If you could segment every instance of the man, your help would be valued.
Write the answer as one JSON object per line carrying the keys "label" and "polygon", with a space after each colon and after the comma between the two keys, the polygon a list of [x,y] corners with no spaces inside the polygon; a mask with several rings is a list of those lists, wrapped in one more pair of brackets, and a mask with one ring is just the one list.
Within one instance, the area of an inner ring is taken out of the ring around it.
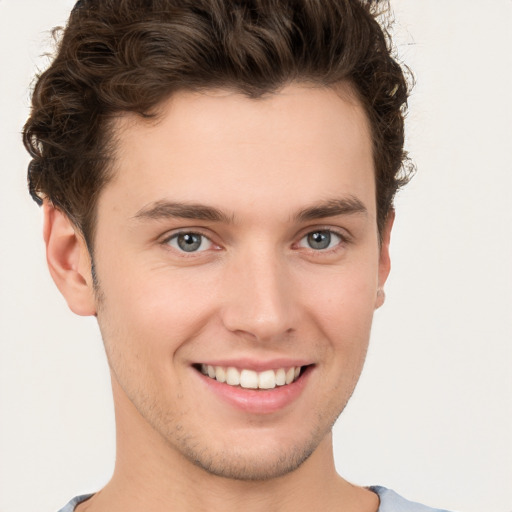
{"label": "man", "polygon": [[381,487],[359,488],[337,475],[333,464],[331,427],[351,396],[363,366],[374,309],[384,302],[384,286],[390,269],[389,246],[395,191],[404,184],[403,119],[408,90],[401,68],[389,54],[387,41],[375,18],[376,2],[353,0],[303,1],[137,0],[83,0],[75,6],[54,61],[35,86],[32,113],[25,128],[25,143],[33,158],[28,172],[32,197],[43,205],[48,265],[54,280],[74,313],[97,316],[111,371],[117,430],[117,457],[113,479],[97,494],[74,498],[63,511],[263,510],[428,511]]}

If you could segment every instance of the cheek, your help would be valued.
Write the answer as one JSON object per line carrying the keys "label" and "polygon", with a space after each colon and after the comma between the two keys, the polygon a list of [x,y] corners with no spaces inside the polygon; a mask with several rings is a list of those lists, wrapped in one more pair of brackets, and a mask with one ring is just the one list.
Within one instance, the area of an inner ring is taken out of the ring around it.
{"label": "cheek", "polygon": [[206,306],[198,300],[192,301],[190,297],[197,295],[195,287],[183,285],[162,275],[144,279],[119,280],[112,274],[102,285],[104,300],[98,311],[98,320],[108,360],[117,380],[124,392],[140,410],[144,410],[146,401],[150,401],[159,395],[163,401],[174,400],[181,392],[181,365],[176,363],[180,358],[180,349],[200,332],[204,324],[197,310]]}
{"label": "cheek", "polygon": [[377,273],[376,266],[363,266],[339,270],[322,277],[305,281],[303,285],[303,293],[308,299],[309,309],[314,312],[324,328],[332,332],[360,331],[363,333],[369,330],[375,306],[375,301],[377,290]]}
{"label": "cheek", "polygon": [[186,340],[195,336],[201,329],[211,315],[214,306],[212,296],[205,287],[205,279],[195,275],[193,280],[190,273],[176,272],[166,269],[138,274],[134,273],[130,279],[117,275],[113,272],[100,282],[105,301],[100,310],[98,321],[105,326],[105,337],[112,338],[112,342],[120,343],[137,352],[138,356],[158,355],[168,359]]}
{"label": "cheek", "polygon": [[353,266],[349,269],[339,271],[322,280],[324,286],[312,286],[312,282],[304,290],[309,290],[309,310],[323,339],[327,341],[323,346],[325,359],[329,362],[329,370],[325,375],[327,386],[333,387],[333,395],[345,398],[345,390],[350,394],[356,383],[363,366],[368,346],[374,310],[377,282],[377,270],[376,265],[369,265]]}

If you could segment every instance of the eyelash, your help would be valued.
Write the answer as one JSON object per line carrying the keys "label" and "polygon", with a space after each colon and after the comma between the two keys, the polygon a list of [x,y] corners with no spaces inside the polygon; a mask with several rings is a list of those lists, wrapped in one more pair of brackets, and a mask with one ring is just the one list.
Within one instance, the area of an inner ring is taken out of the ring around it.
{"label": "eyelash", "polygon": [[[337,252],[337,251],[348,243],[348,236],[338,231],[331,228],[317,228],[319,229],[310,230],[301,237],[297,245],[301,246],[300,245],[303,240],[307,240],[307,238],[317,234],[328,235],[329,241],[329,246],[325,248],[314,249],[314,248],[309,246],[304,248],[311,250],[314,255],[323,255]],[[330,245],[332,241],[333,236],[339,240],[331,247]]]}
{"label": "eyelash", "polygon": [[[171,235],[162,240],[161,244],[176,251],[183,255],[190,256],[200,253],[204,252],[210,248],[211,246],[215,246],[214,242],[212,241],[210,237],[198,230],[182,230]],[[187,251],[183,250],[178,247],[173,247],[170,243],[174,240],[178,240],[180,236],[185,236],[188,235],[197,236],[201,237],[201,241],[200,248],[206,240],[210,245],[208,248],[200,251]]]}
{"label": "eyelash", "polygon": [[[193,257],[198,254],[208,251],[211,247],[216,245],[209,236],[203,233],[199,230],[185,230],[174,233],[162,240],[161,244],[166,247],[179,253],[184,256]],[[338,242],[333,247],[329,247],[322,249],[315,249],[311,247],[303,247],[310,251],[313,255],[317,256],[336,253],[350,242],[350,238],[347,234],[331,228],[325,228],[321,227],[316,229],[310,229],[299,238],[298,242],[294,243],[292,247],[301,247],[299,244],[309,236],[320,233],[327,234],[331,237],[334,236],[338,238]],[[193,235],[201,237],[200,248],[206,240],[209,244],[208,248],[198,251],[187,251],[171,245],[171,241],[175,240],[184,235]]]}

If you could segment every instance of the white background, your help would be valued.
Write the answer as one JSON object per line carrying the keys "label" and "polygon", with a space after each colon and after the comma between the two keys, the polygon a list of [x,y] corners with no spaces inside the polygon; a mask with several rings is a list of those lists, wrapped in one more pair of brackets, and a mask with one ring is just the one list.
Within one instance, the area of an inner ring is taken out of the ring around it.
{"label": "white background", "polygon": [[[340,472],[358,484],[384,484],[415,500],[457,511],[478,512],[512,512],[512,61],[512,0],[394,0],[398,51],[413,69],[418,80],[410,105],[407,146],[419,169],[412,183],[399,195],[392,251],[393,269],[387,289],[387,303],[376,315],[368,362],[353,399],[335,429],[336,462]],[[20,131],[28,113],[29,84],[49,40],[48,28],[64,23],[73,2],[66,0],[0,0],[0,512],[54,512],[75,494],[95,491],[108,480],[114,461],[113,416],[107,369],[95,320],[72,316],[53,284],[45,267],[40,212],[26,192],[25,171],[29,159],[20,142]]]}

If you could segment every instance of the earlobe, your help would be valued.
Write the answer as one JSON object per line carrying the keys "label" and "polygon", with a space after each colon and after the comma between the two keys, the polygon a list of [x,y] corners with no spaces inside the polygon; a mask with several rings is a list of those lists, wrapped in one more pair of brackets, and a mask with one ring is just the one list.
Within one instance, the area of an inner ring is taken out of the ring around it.
{"label": "earlobe", "polygon": [[375,310],[384,304],[385,298],[385,293],[383,288],[389,275],[391,267],[389,249],[392,226],[394,222],[395,214],[394,210],[390,210],[386,219],[383,230],[379,258],[378,281],[378,285],[375,304]]}
{"label": "earlobe", "polygon": [[385,300],[385,293],[383,289],[382,288],[378,288],[377,291],[377,293],[375,305],[375,309],[377,309],[381,307],[384,304]]}
{"label": "earlobe", "polygon": [[46,247],[47,261],[51,276],[62,294],[71,310],[76,314],[86,316],[96,314],[95,298],[91,272],[91,263],[89,253],[83,236],[77,232],[67,215],[54,207],[49,201],[45,200],[43,207],[44,217],[44,239]]}

